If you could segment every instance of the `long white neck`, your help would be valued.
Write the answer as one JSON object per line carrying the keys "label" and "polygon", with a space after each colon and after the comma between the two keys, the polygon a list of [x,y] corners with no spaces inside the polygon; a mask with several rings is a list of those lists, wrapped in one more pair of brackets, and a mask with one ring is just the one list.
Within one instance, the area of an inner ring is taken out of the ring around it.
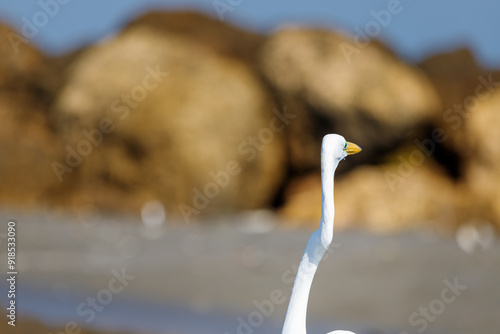
{"label": "long white neck", "polygon": [[332,241],[335,209],[334,206],[334,173],[338,164],[331,156],[326,154],[322,148],[321,160],[322,209],[321,218],[319,229],[312,234],[308,242],[297,272],[286,316],[282,334],[306,334],[306,319],[308,299],[312,282],[318,266],[322,258]]}

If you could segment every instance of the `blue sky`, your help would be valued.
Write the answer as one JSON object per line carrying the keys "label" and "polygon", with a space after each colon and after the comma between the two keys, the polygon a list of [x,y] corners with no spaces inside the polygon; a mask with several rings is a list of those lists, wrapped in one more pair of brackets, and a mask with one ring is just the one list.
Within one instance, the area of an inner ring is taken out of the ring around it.
{"label": "blue sky", "polygon": [[[104,1],[90,0],[24,0],[22,1],[1,1],[0,6],[0,19],[18,29],[22,28],[26,20],[33,24],[37,18],[40,26],[30,41],[50,54],[58,54],[72,50],[84,44],[96,41],[118,31],[120,27],[138,15],[150,9],[164,9],[193,8],[218,18],[214,5],[216,1],[227,4],[232,9],[224,14],[224,21],[265,33],[285,24],[302,24],[337,28],[354,35],[356,26],[363,31],[375,21],[372,13],[387,9],[392,4],[397,4],[397,0],[288,0],[265,1],[259,0],[111,0]],[[418,61],[433,53],[450,49],[465,45],[471,48],[483,65],[490,67],[500,67],[500,0],[478,0],[474,1],[454,0],[399,0],[398,13],[392,15],[385,26],[379,24],[380,30],[374,36],[383,40],[397,53],[409,61]],[[53,17],[41,13],[44,2],[53,13]],[[64,2],[56,9],[52,3]]]}

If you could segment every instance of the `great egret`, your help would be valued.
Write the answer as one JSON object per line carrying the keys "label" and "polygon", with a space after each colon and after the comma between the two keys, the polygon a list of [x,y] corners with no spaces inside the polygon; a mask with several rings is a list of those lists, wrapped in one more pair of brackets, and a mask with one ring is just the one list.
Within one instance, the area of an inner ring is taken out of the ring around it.
{"label": "great egret", "polygon": [[[358,153],[362,150],[358,145],[348,142],[342,136],[335,134],[329,134],[323,137],[321,152],[321,172],[322,204],[321,219],[319,229],[313,232],[308,242],[297,272],[288,307],[282,332],[282,334],[306,334],[306,318],[308,299],[311,286],[317,268],[322,258],[332,241],[333,237],[334,213],[335,213],[334,202],[334,174],[339,162],[349,155]],[[356,334],[352,332],[341,330],[336,330],[327,334]]]}

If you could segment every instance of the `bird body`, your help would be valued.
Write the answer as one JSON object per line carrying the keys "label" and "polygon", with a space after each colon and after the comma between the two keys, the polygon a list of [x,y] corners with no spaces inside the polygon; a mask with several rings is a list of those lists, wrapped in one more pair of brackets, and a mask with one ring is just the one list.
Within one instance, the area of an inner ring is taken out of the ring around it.
{"label": "bird body", "polygon": [[[342,136],[334,134],[330,134],[323,137],[321,152],[321,176],[322,198],[322,206],[320,226],[310,237],[300,263],[295,280],[282,332],[282,334],[306,334],[306,319],[308,299],[311,286],[318,266],[326,251],[330,245],[333,239],[334,216],[335,212],[334,201],[334,174],[339,162],[348,155],[357,153],[362,150],[355,144],[347,142]],[[337,330],[327,334],[355,334],[349,331]]]}

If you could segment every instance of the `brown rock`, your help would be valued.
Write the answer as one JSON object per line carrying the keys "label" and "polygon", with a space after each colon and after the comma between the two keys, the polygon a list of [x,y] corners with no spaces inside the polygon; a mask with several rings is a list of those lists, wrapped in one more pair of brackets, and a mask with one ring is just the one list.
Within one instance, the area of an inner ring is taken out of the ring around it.
{"label": "brown rock", "polygon": [[43,67],[45,60],[39,51],[30,45],[28,40],[24,39],[24,37],[10,28],[0,23],[0,88],[20,88],[33,83]]}
{"label": "brown rock", "polygon": [[284,193],[285,204],[279,209],[278,213],[282,216],[289,226],[293,226],[305,224],[315,225],[319,223],[321,216],[321,174],[313,173],[301,177],[297,177],[293,179],[288,183]]}
{"label": "brown rock", "polygon": [[466,162],[466,171],[465,179],[470,190],[470,196],[468,202],[471,216],[477,219],[485,220],[495,224],[500,227],[500,135],[498,130],[500,127],[500,90],[497,90],[492,97],[482,102],[477,109],[473,111],[466,125],[466,134],[469,141],[462,149],[468,152],[469,158]]}
{"label": "brown rock", "polygon": [[154,12],[148,13],[140,17],[125,28],[125,32],[129,29],[134,29],[138,26],[151,28],[161,33],[175,34],[180,37],[194,41],[204,46],[213,50],[217,53],[225,56],[243,60],[249,65],[253,65],[259,48],[264,38],[261,36],[235,27],[222,22],[200,13],[185,11],[180,11],[176,12]]}
{"label": "brown rock", "polygon": [[455,103],[461,102],[467,95],[473,94],[478,83],[476,78],[480,75],[488,74],[478,63],[473,54],[469,49],[462,48],[451,52],[438,54],[432,56],[422,62],[419,66],[427,75],[435,87],[443,103],[443,107],[447,108],[451,106]]}
{"label": "brown rock", "polygon": [[59,143],[56,137],[50,130],[43,109],[37,108],[37,101],[29,94],[19,94],[14,98],[3,91],[0,94],[0,117],[2,121],[0,125],[0,202],[5,205],[28,206],[37,206],[49,201],[50,192],[59,187],[59,183],[52,169],[51,164],[57,157],[60,149]]}
{"label": "brown rock", "polygon": [[489,88],[484,87],[484,83],[492,79],[497,83],[500,79],[500,72],[496,71],[489,71],[481,67],[470,50],[464,48],[450,52],[435,55],[427,59],[419,65],[425,72],[433,84],[442,100],[443,106],[441,111],[436,113],[433,122],[435,126],[444,129],[447,136],[447,140],[443,145],[447,148],[454,151],[461,159],[468,159],[466,151],[462,149],[465,144],[467,146],[468,138],[465,124],[468,122],[469,115],[474,112],[485,95],[489,95]]}
{"label": "brown rock", "polygon": [[[425,226],[437,230],[449,230],[456,226],[460,215],[458,204],[463,193],[431,159],[420,160],[420,164],[412,164],[410,158],[412,151],[401,151],[393,161],[379,166],[366,166],[360,167],[348,173],[337,177],[335,183],[335,225],[337,229],[349,227],[363,228],[379,232],[391,232],[419,226]],[[280,211],[283,216],[295,222],[307,222],[314,225],[319,223],[321,212],[321,187],[319,174],[314,174],[300,180],[293,182],[288,189],[284,207]]]}
{"label": "brown rock", "polygon": [[350,222],[374,231],[386,232],[400,230],[422,226],[436,230],[452,230],[457,224],[459,215],[457,203],[460,194],[457,187],[433,161],[429,161],[420,166],[415,166],[414,171],[404,175],[399,172],[400,164],[390,164],[377,167],[369,166],[357,169],[337,183],[338,190],[336,200],[339,207],[338,214],[338,219],[346,224]]}
{"label": "brown rock", "polygon": [[[109,130],[99,145],[92,145],[91,151],[74,170],[71,174],[64,174],[65,182],[74,182],[79,193],[75,195],[100,207],[115,208],[127,205],[131,209],[138,208],[147,198],[157,198],[164,202],[171,214],[180,215],[179,205],[184,204],[203,214],[220,210],[249,209],[269,205],[280,185],[285,165],[283,134],[270,132],[270,121],[275,118],[271,99],[261,87],[257,78],[244,63],[232,57],[226,57],[196,41],[146,25],[134,24],[117,37],[88,49],[72,65],[70,79],[57,98],[57,107],[64,141],[75,150],[86,139],[82,132],[103,127]],[[219,180],[224,186],[217,186],[210,174],[229,169],[235,170],[229,181]],[[209,204],[201,203],[196,209],[194,189],[207,193]],[[260,136],[256,144],[250,143],[249,136]]]}
{"label": "brown rock", "polygon": [[49,98],[41,85],[40,78],[46,64],[46,60],[40,52],[28,44],[22,43],[18,45],[19,49],[11,44],[12,39],[21,38],[19,34],[4,26],[0,25],[0,162],[0,201],[2,205],[17,206],[38,206],[49,201],[48,196],[55,188],[59,187],[59,183],[52,169],[51,164],[58,155],[60,148],[57,138],[50,128],[48,120],[48,102]]}
{"label": "brown rock", "polygon": [[352,41],[336,33],[328,31],[298,28],[287,28],[278,31],[268,38],[263,47],[260,59],[262,71],[281,99],[291,105],[291,110],[298,114],[298,122],[290,127],[291,160],[295,168],[301,170],[319,166],[319,153],[322,136],[327,133],[339,133],[363,147],[367,153],[363,157],[354,159],[375,160],[380,151],[389,149],[408,136],[408,132],[431,118],[433,112],[439,109],[439,100],[431,84],[421,72],[406,65],[376,43],[371,43],[357,53],[349,56],[344,52],[347,47],[356,48]]}

